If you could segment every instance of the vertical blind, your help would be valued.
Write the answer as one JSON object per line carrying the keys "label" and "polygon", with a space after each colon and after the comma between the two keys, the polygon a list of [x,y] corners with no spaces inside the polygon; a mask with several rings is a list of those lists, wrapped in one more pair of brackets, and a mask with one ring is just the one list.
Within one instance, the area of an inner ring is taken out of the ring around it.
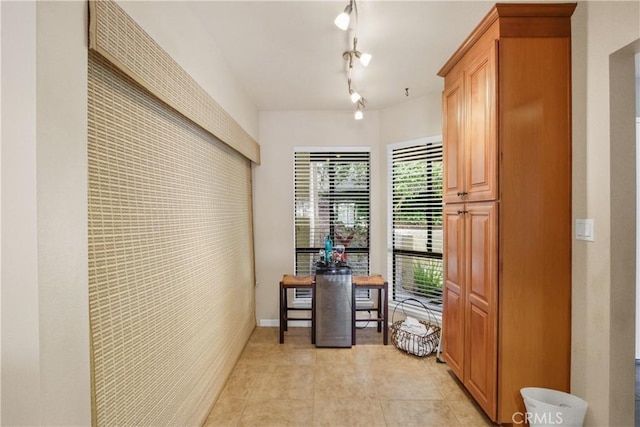
{"label": "vertical blind", "polygon": [[407,145],[390,150],[390,172],[392,200],[392,244],[393,298],[398,301],[411,297],[423,302],[430,308],[441,312],[443,271],[442,260],[443,243],[442,224],[442,142],[438,140]]}
{"label": "vertical blind", "polygon": [[314,274],[320,251],[324,248],[325,237],[330,236],[334,245],[344,245],[346,249],[347,263],[352,269],[354,275],[369,275],[370,185],[370,152],[320,152],[296,151],[294,162],[294,176],[295,269],[297,274],[304,275]]}
{"label": "vertical blind", "polygon": [[219,395],[255,324],[251,188],[251,167],[248,159],[164,104],[94,51],[90,51],[88,68],[88,148],[89,300],[91,340],[93,426],[202,425],[210,406]]}

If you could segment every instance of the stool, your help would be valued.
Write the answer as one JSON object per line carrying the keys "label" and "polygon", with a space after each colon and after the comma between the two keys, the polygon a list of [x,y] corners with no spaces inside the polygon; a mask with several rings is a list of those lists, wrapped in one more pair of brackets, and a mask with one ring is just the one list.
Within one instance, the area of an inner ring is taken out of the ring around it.
{"label": "stool", "polygon": [[[356,345],[356,322],[376,322],[378,332],[383,332],[383,344],[388,345],[388,327],[387,323],[388,317],[388,282],[380,275],[373,276],[352,276],[352,345]],[[371,311],[371,308],[357,308],[356,303],[356,289],[373,289],[378,291],[377,313],[377,317],[373,319],[357,319],[356,315],[358,311]]]}
{"label": "stool", "polygon": [[[284,344],[284,332],[288,330],[288,322],[295,320],[311,320],[311,343],[315,345],[315,329],[313,311],[313,292],[309,292],[312,296],[312,308],[289,307],[287,294],[289,289],[293,289],[300,288],[313,290],[315,282],[314,276],[304,276],[284,275],[282,281],[280,281],[280,288],[279,309],[280,313],[279,332],[279,342]],[[292,310],[305,311],[311,311],[311,317],[290,317],[288,312]]]}

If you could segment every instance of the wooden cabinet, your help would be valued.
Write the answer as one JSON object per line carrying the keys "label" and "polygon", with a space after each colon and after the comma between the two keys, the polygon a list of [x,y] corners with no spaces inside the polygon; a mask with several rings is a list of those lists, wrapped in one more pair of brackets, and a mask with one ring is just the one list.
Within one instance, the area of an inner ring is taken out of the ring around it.
{"label": "wooden cabinet", "polygon": [[570,19],[576,4],[511,4],[496,4],[438,74],[446,79],[443,94],[444,177],[444,260],[443,359],[491,419],[499,423],[512,423],[513,413],[526,411],[520,395],[521,387],[535,386],[569,391],[570,377],[571,301],[571,89]]}
{"label": "wooden cabinet", "polygon": [[444,340],[443,356],[452,370],[465,385],[470,393],[491,418],[495,418],[495,404],[497,363],[496,350],[497,322],[497,203],[493,201],[461,204],[447,204],[444,209],[445,256],[444,326],[443,330]]}
{"label": "wooden cabinet", "polygon": [[495,122],[497,113],[495,100],[496,76],[495,70],[496,58],[495,47],[490,43],[487,49],[464,69],[457,73],[445,90],[443,98],[444,118],[444,137],[448,144],[443,151],[444,160],[448,166],[443,182],[445,190],[443,197],[446,204],[467,201],[495,200],[497,196],[497,147]]}

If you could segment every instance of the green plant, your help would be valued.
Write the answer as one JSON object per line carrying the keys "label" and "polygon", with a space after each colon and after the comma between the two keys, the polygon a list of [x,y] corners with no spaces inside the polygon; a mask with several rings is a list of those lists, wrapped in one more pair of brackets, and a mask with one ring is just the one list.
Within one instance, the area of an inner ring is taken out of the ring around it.
{"label": "green plant", "polygon": [[420,263],[414,263],[414,281],[419,291],[426,294],[430,293],[435,289],[442,289],[443,277],[441,263],[435,260],[428,260],[426,264]]}

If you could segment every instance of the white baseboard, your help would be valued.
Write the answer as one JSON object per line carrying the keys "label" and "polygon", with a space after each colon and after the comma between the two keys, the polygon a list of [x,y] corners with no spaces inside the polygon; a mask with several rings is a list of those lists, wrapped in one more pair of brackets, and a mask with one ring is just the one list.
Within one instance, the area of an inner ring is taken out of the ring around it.
{"label": "white baseboard", "polygon": [[[279,327],[279,319],[260,319],[258,323],[258,327]],[[289,327],[311,327],[311,321],[289,321]],[[377,324],[374,322],[369,322],[371,323],[365,327],[377,327]],[[363,322],[358,323],[358,328],[362,328],[365,323]]]}
{"label": "white baseboard", "polygon": [[[259,325],[257,326],[264,327],[279,327],[279,320],[277,319],[260,319],[259,321]],[[311,322],[309,321],[290,321],[289,323],[289,327],[311,327]]]}
{"label": "white baseboard", "polygon": [[279,327],[279,320],[277,319],[260,319],[258,323],[258,326],[263,327]]}

